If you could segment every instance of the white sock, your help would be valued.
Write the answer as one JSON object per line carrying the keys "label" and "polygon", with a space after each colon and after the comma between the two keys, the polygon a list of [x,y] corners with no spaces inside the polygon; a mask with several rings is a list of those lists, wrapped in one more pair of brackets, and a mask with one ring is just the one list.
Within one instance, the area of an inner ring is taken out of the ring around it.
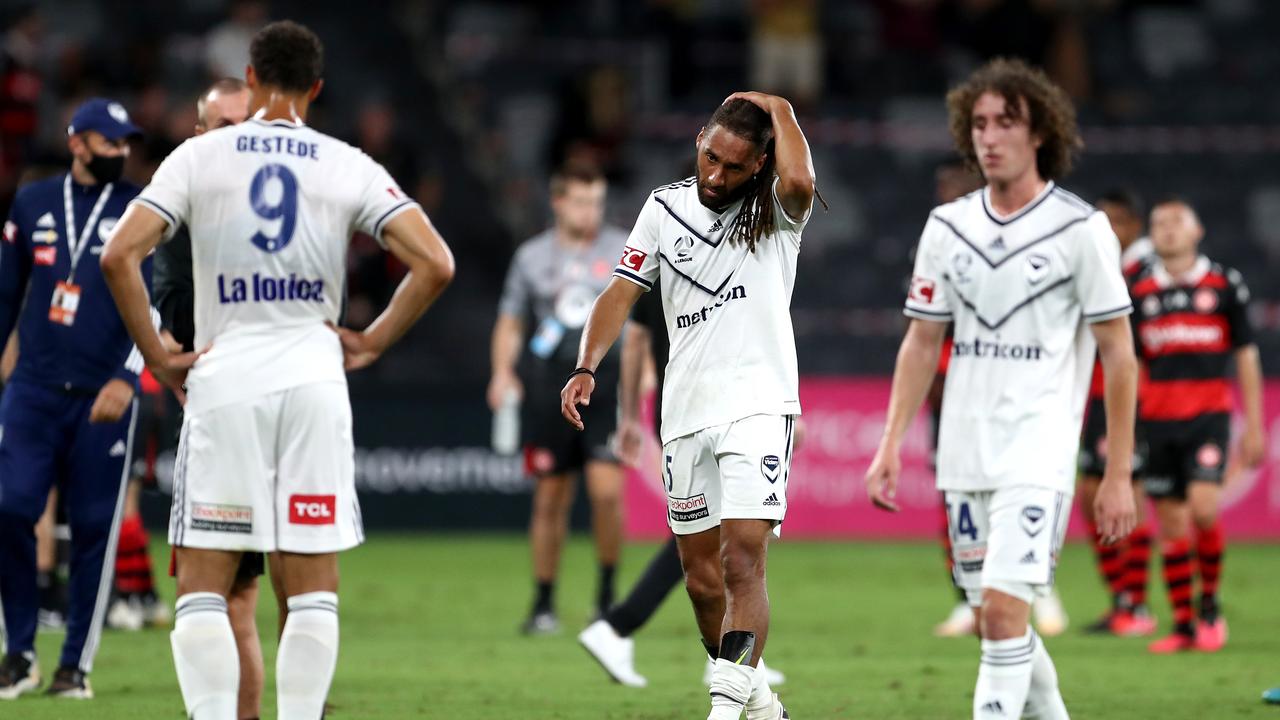
{"label": "white sock", "polygon": [[236,720],[239,679],[239,659],[229,619],[226,600],[219,594],[208,592],[187,593],[177,600],[174,627],[170,635],[176,671],[188,716],[194,720]]}
{"label": "white sock", "polygon": [[331,592],[312,592],[288,597],[288,613],[278,649],[276,678],[278,716],[290,720],[320,720],[335,668],[339,642],[337,596]]}
{"label": "white sock", "polygon": [[747,719],[751,720],[758,715],[768,718],[768,714],[773,708],[773,693],[767,681],[766,674],[760,666],[764,662],[762,657],[761,662],[753,671],[753,684],[748,702],[745,707]]}
{"label": "white sock", "polygon": [[1041,638],[1035,635],[1035,648],[1032,660],[1032,670],[1030,686],[1024,716],[1038,720],[1070,720],[1059,690],[1056,668]]}
{"label": "white sock", "polygon": [[1035,643],[1034,636],[1029,629],[1023,637],[1004,640],[981,640],[982,657],[976,685],[973,706],[973,720],[1017,719],[1021,717],[1030,687]]}
{"label": "white sock", "polygon": [[738,720],[747,701],[751,698],[756,681],[757,670],[748,664],[739,665],[723,658],[716,660],[710,687],[711,702],[712,708],[707,720]]}

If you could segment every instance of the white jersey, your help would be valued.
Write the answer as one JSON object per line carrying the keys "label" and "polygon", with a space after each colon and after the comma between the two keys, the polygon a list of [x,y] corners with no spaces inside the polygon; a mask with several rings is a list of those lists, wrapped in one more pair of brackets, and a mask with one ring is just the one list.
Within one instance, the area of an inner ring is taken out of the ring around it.
{"label": "white jersey", "polygon": [[944,391],[937,463],[938,487],[943,490],[964,491],[992,490],[1017,485],[1035,485],[1070,494],[1074,487],[1080,430],[1096,345],[1086,324],[1128,315],[1133,308],[1120,269],[1119,244],[1104,214],[1050,181],[1039,196],[1015,214],[1001,218],[991,209],[986,188],[934,209],[922,233],[905,313],[913,318],[954,323],[954,343]]}
{"label": "white jersey", "polygon": [[790,218],[778,201],[774,182],[774,232],[761,237],[754,253],[748,252],[745,242],[729,243],[728,234],[743,202],[737,201],[720,213],[707,208],[698,200],[696,178],[689,179],[653,190],[641,211],[614,274],[648,289],[660,278],[664,313],[671,345],[663,392],[661,436],[664,443],[700,430],[759,414],[795,415],[800,413],[796,354],[790,309],[802,232],[812,210],[799,220]]}
{"label": "white jersey", "polygon": [[379,241],[387,221],[416,206],[379,164],[354,147],[302,125],[284,121],[252,120],[189,139],[169,155],[158,168],[150,184],[134,201],[160,214],[172,227],[186,223],[192,240],[196,348],[211,347],[188,374],[189,411],[206,410],[313,382],[345,382],[343,354],[336,334],[325,323],[337,323],[344,290],[347,249],[353,231],[364,231]]}

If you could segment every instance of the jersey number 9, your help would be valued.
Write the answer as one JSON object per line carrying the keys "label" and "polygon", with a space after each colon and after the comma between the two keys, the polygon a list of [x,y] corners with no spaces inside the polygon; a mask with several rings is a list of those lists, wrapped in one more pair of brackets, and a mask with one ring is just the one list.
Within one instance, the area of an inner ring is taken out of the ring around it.
{"label": "jersey number 9", "polygon": [[[265,252],[278,252],[288,245],[292,238],[296,225],[297,201],[297,182],[295,176],[286,166],[278,164],[269,164],[262,167],[253,177],[250,188],[250,204],[255,214],[267,221],[281,220],[276,236],[269,236],[260,231],[256,232],[251,239],[252,243]],[[278,181],[279,193],[275,192],[273,180]]]}

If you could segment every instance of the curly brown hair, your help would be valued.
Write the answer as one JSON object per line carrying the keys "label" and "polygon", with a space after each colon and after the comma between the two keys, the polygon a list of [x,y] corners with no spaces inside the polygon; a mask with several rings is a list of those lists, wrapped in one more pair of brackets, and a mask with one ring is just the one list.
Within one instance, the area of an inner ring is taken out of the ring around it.
{"label": "curly brown hair", "polygon": [[952,89],[946,96],[950,130],[957,150],[971,168],[980,171],[972,138],[972,112],[974,104],[984,93],[991,92],[1001,95],[1005,99],[1007,111],[1017,117],[1022,114],[1024,100],[1029,114],[1028,123],[1031,133],[1042,140],[1036,154],[1037,171],[1043,179],[1057,180],[1068,174],[1083,145],[1077,125],[1075,109],[1066,92],[1052,81],[1043,71],[1017,59],[997,58],[978,69],[962,84]]}

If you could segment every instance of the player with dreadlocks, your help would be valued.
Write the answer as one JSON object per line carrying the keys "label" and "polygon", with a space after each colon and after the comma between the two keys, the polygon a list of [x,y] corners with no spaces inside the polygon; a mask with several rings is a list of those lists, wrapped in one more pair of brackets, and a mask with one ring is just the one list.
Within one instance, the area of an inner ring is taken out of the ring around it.
{"label": "player with dreadlocks", "polygon": [[709,720],[737,719],[745,708],[748,720],[777,720],[788,716],[758,667],[770,624],[765,577],[766,549],[770,535],[784,519],[794,423],[800,412],[795,344],[789,311],[801,239],[817,191],[809,147],[787,100],[758,93],[734,93],[714,114],[696,138],[696,176],[654,190],[644,205],[608,288],[596,301],[583,333],[577,364],[561,394],[563,415],[580,431],[584,426],[577,405],[589,405],[595,384],[594,371],[620,333],[635,301],[659,279],[670,348],[662,406],[663,482],[668,498],[667,520],[675,536],[704,646],[714,661]]}

